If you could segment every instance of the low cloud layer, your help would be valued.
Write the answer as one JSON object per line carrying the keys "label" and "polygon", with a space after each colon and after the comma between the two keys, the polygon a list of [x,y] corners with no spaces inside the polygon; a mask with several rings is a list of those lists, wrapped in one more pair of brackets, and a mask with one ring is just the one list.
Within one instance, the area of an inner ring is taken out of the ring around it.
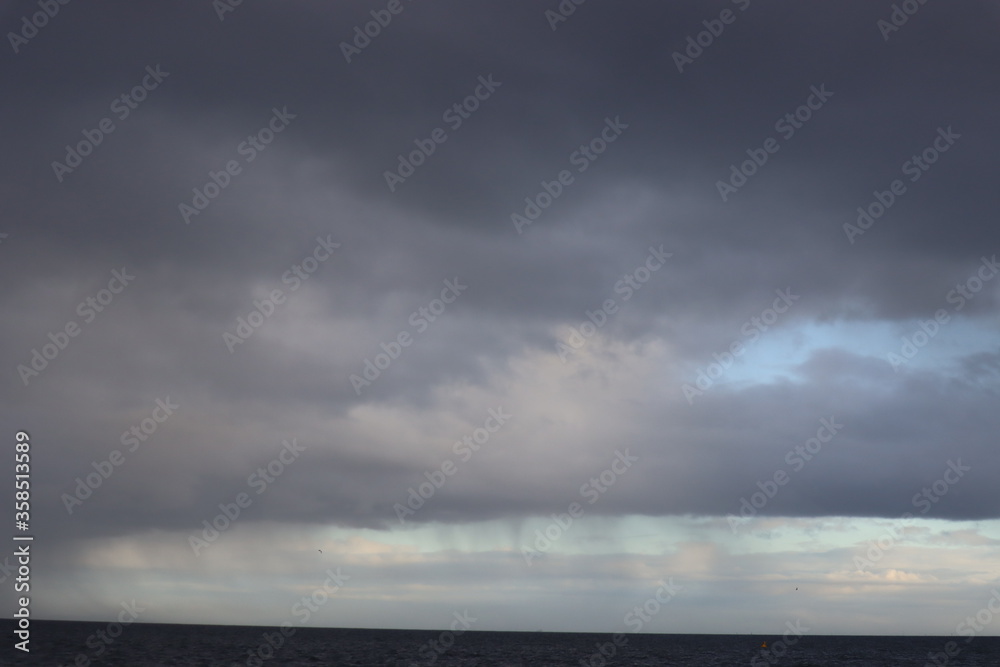
{"label": "low cloud layer", "polygon": [[[0,12],[10,48],[0,64],[10,98],[0,233],[5,380],[0,414],[9,434],[27,430],[32,440],[32,517],[52,579],[81,588],[94,567],[92,539],[120,545],[155,536],[180,549],[159,571],[192,573],[205,561],[189,541],[228,506],[240,507],[240,534],[259,544],[294,531],[372,531],[392,541],[412,530],[472,530],[476,524],[510,527],[491,547],[519,558],[536,522],[579,501],[591,521],[710,519],[728,534],[727,516],[795,521],[893,519],[996,521],[998,325],[997,195],[987,177],[995,157],[995,5],[921,6],[902,20],[891,4],[766,5],[742,0],[681,8],[636,4],[504,3],[366,4],[162,8],[65,6],[32,32],[36,4],[15,2]],[[51,605],[59,617],[90,614],[85,596]],[[624,451],[636,461],[625,472],[611,468]]]}

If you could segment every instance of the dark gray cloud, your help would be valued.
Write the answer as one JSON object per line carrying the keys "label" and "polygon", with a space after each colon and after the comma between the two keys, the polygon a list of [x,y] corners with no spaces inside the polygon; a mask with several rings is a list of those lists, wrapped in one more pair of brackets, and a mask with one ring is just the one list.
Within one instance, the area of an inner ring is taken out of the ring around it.
{"label": "dark gray cloud", "polygon": [[[155,530],[187,534],[248,486],[247,477],[294,437],[307,449],[240,519],[268,534],[267,522],[385,529],[399,526],[394,506],[455,453],[453,443],[481,427],[489,409],[503,406],[515,416],[410,521],[522,520],[562,508],[625,447],[642,460],[591,512],[600,516],[728,515],[781,468],[793,478],[761,515],[897,517],[959,457],[972,470],[934,509],[936,519],[997,519],[996,409],[998,285],[979,268],[1000,250],[992,172],[996,154],[997,10],[990,2],[924,6],[885,41],[877,24],[893,7],[861,2],[664,4],[587,2],[552,31],[544,13],[556,3],[403,3],[402,11],[348,63],[339,46],[383,4],[301,2],[282,7],[243,4],[219,20],[210,2],[181,7],[66,4],[36,35],[0,60],[7,96],[0,262],[3,283],[2,424],[33,434],[34,520],[47,540],[75,549],[86,536],[123,537]],[[63,503],[75,486],[168,396],[181,407],[70,515]],[[682,390],[736,341],[747,343],[747,355],[689,404]],[[557,346],[609,298],[619,307],[599,333],[562,361]],[[107,116],[116,127],[61,181],[51,167]],[[391,192],[384,176],[440,127],[448,138]],[[81,332],[25,385],[18,369],[72,321]],[[223,337],[277,288],[285,300],[230,353]],[[886,358],[941,308],[949,320],[898,370]],[[821,418],[835,418],[844,429],[797,471],[785,456],[816,434]],[[679,73],[674,56],[725,9],[736,18]],[[360,392],[350,380],[405,331],[414,342]],[[511,220],[564,171],[574,178],[521,234]],[[180,210],[232,159],[241,169],[188,224]],[[862,235],[844,232],[896,179],[906,188]],[[126,117],[113,102],[146,78],[148,66],[168,73]],[[754,154],[768,159],[724,202],[716,184]],[[446,111],[475,93],[483,77],[500,83],[456,128]],[[122,267],[136,278],[89,319],[86,306]],[[745,329],[789,288],[799,298],[771,327]],[[660,247],[672,255],[635,291],[620,287]],[[304,280],[294,276],[322,239],[341,245]],[[245,148],[277,111],[289,120],[262,151]],[[577,152],[617,120],[620,134],[591,162]],[[455,279],[468,287],[440,314],[419,314]],[[37,6],[24,1],[0,10],[0,24],[13,31]],[[930,147],[934,162],[918,173],[910,161]],[[782,120],[813,100],[808,121]],[[983,288],[959,299],[956,285]]]}

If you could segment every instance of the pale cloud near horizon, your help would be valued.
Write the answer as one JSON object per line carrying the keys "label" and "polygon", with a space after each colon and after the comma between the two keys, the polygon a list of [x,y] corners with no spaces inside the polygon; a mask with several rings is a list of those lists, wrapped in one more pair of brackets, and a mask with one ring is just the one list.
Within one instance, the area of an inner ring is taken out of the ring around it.
{"label": "pale cloud near horizon", "polygon": [[[484,629],[620,631],[624,615],[670,577],[684,588],[643,632],[765,632],[801,616],[819,634],[950,633],[1000,585],[996,399],[1000,374],[997,194],[979,175],[995,161],[994,72],[996,13],[988,2],[925,7],[885,40],[877,25],[892,9],[860,2],[815,5],[727,3],[689,8],[585,3],[554,29],[534,3],[408,5],[348,63],[339,47],[375,6],[303,2],[281,9],[243,4],[219,20],[211,6],[149,10],[69,6],[0,66],[17,106],[1,112],[12,131],[2,181],[9,205],[0,218],[4,321],[2,422],[33,437],[32,510],[37,536],[35,612],[43,618],[104,619],[125,599],[142,599],[147,621],[277,624],[337,566],[351,578],[308,624],[359,627],[439,627],[457,610],[478,605]],[[149,68],[170,72],[70,172],[52,171]],[[674,55],[726,7],[738,17],[679,73]],[[832,91],[789,136],[780,123],[818,90]],[[859,233],[847,230],[874,202],[885,210]],[[0,25],[17,26],[30,3],[0,10]],[[401,161],[420,164],[389,188]],[[467,110],[458,127],[446,111],[458,103]],[[113,271],[135,275],[121,290]]]}

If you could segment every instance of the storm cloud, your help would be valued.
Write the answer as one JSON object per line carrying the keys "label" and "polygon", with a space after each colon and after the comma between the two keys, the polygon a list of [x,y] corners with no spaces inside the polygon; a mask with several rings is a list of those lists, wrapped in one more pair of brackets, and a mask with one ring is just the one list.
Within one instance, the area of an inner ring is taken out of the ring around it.
{"label": "storm cloud", "polygon": [[[442,587],[423,596],[406,588],[355,588],[353,604],[324,618],[323,625],[420,626],[419,610],[446,609],[485,562],[524,589],[521,597],[491,599],[490,628],[515,628],[536,584],[551,591],[607,576],[613,595],[647,595],[643,567],[621,583],[621,568],[648,559],[705,581],[743,561],[748,585],[781,569],[741,543],[836,524],[859,533],[909,513],[945,526],[917,530],[931,550],[932,535],[968,529],[965,554],[997,554],[999,264],[998,190],[990,183],[998,148],[996,3],[847,3],[462,2],[231,3],[221,0],[177,6],[59,4],[54,16],[25,1],[0,10],[8,48],[0,63],[6,93],[0,264],[3,279],[2,418],[8,440],[29,432],[39,613],[55,618],[96,618],[134,589],[151,600],[150,621],[278,622],[282,606],[248,614],[222,582],[239,544],[261,560],[239,560],[260,596],[289,585],[268,549],[341,554],[356,574]],[[850,543],[828,541],[782,547],[803,573],[860,577]],[[578,616],[546,597],[537,614],[563,610],[551,629],[617,629],[597,605]],[[713,593],[688,589],[695,631],[738,631],[736,617],[709,628]],[[583,512],[550,548],[539,549],[536,536],[577,502]],[[954,605],[1000,574],[982,563],[975,576],[955,575]],[[661,526],[670,539],[656,548],[633,543],[631,526]],[[574,577],[532,562],[525,549],[574,562]],[[830,611],[829,631],[892,628],[853,625]],[[402,604],[394,615],[377,606],[395,595]],[[891,572],[921,568],[917,554]]]}

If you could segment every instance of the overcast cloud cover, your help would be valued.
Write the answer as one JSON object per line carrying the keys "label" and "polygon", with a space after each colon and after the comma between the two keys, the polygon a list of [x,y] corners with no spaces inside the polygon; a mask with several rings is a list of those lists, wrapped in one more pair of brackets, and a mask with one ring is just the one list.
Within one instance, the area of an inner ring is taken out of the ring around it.
{"label": "overcast cloud cover", "polygon": [[[31,1],[4,4],[2,214],[2,437],[26,430],[31,440],[32,613],[44,619],[111,619],[123,601],[139,600],[144,621],[277,624],[336,567],[349,579],[308,626],[445,628],[454,610],[470,609],[482,629],[624,631],[624,616],[670,579],[683,588],[643,632],[771,632],[800,617],[818,634],[953,633],[961,619],[983,607],[1000,580],[998,269],[997,109],[1000,3],[905,3],[911,15],[887,2],[562,2],[485,1],[309,2],[221,4],[68,3],[34,33],[21,19],[41,10]],[[13,610],[12,576],[5,571],[4,600]],[[9,453],[0,468],[11,485],[14,461]]]}

